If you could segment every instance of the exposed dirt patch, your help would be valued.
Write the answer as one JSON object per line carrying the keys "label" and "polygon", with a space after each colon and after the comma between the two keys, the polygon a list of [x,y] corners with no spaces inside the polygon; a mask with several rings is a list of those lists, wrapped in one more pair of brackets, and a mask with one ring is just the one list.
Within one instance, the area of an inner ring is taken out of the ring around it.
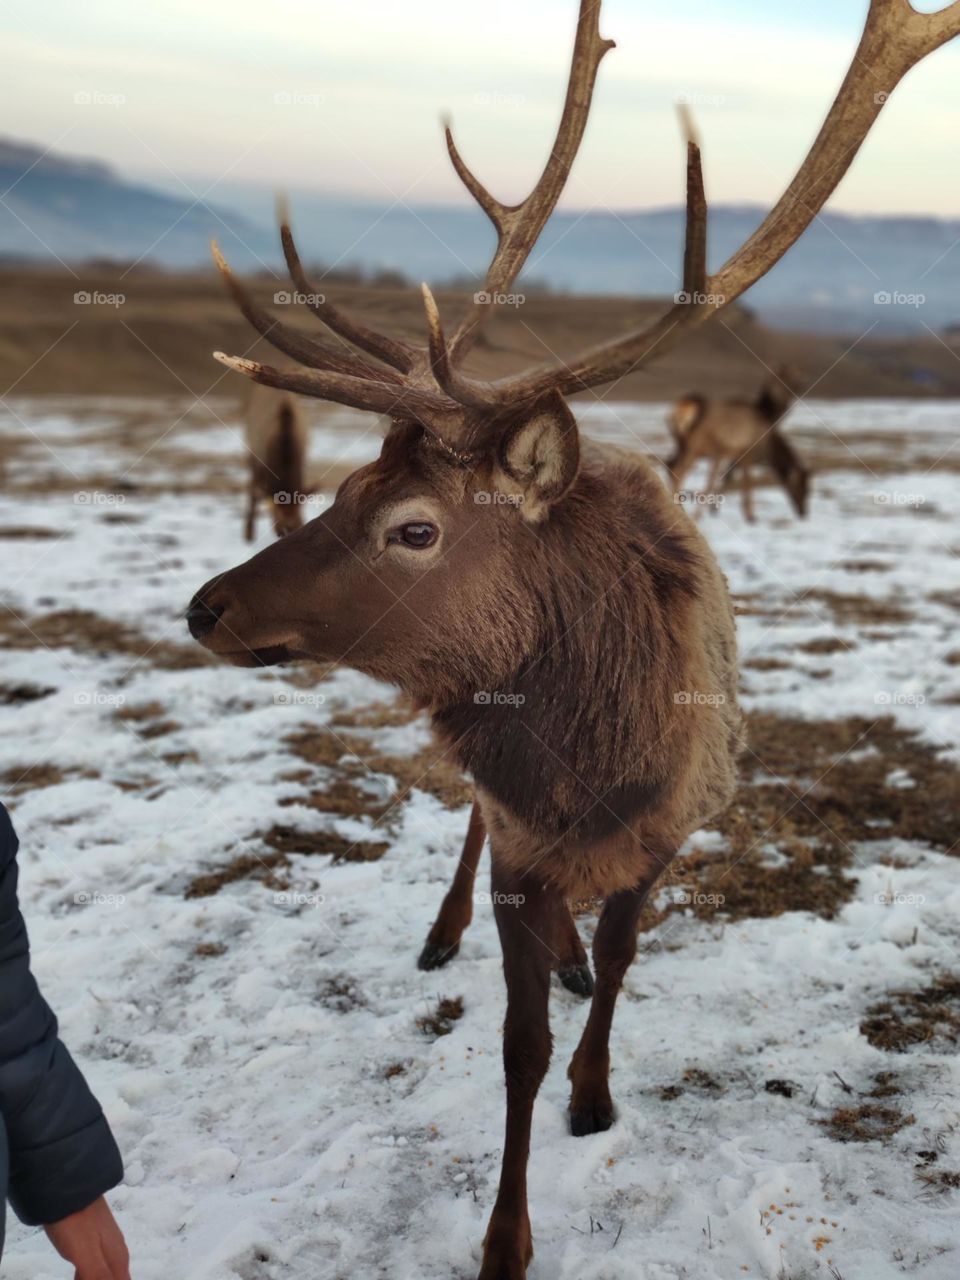
{"label": "exposed dirt patch", "polygon": [[212,941],[198,943],[194,949],[194,954],[199,957],[206,958],[219,957],[226,953],[227,949],[226,945],[221,942]]}
{"label": "exposed dirt patch", "polygon": [[348,1013],[365,1006],[366,1002],[354,978],[347,974],[338,974],[322,983],[318,991],[317,998],[319,1003],[339,1013]]}
{"label": "exposed dirt patch", "polygon": [[0,640],[6,647],[19,650],[39,648],[67,648],[97,656],[122,655],[130,658],[133,663],[143,661],[156,668],[171,670],[190,669],[213,664],[214,659],[198,645],[179,644],[166,640],[152,641],[134,628],[90,611],[73,609],[22,618],[6,606],[0,609]]}
{"label": "exposed dirt patch", "polygon": [[379,728],[403,726],[411,722],[418,714],[412,703],[401,697],[392,703],[376,703],[340,712],[333,721],[333,728]]}
{"label": "exposed dirt patch", "polygon": [[0,784],[6,792],[14,794],[56,785],[71,777],[98,778],[100,774],[93,770],[65,769],[50,763],[39,762],[28,765],[18,765],[10,766],[0,774]]}
{"label": "exposed dirt patch", "polygon": [[277,891],[287,890],[289,882],[276,872],[289,866],[289,859],[279,852],[256,855],[245,854],[237,857],[221,868],[199,875],[192,880],[184,892],[185,898],[189,899],[212,896],[229,884],[248,879],[255,880]]}
{"label": "exposed dirt patch", "polygon": [[56,692],[55,688],[35,685],[25,682],[13,684],[0,684],[0,705],[12,706],[21,705],[44,698]]}
{"label": "exposed dirt patch", "polygon": [[390,847],[387,843],[358,840],[353,841],[333,832],[305,832],[282,825],[275,825],[257,837],[282,854],[320,854],[333,857],[333,862],[372,862],[381,859]]}
{"label": "exposed dirt patch", "polygon": [[115,717],[124,722],[131,723],[138,735],[145,739],[153,739],[179,730],[182,726],[176,721],[166,718],[166,708],[159,702],[153,701],[148,703],[134,704],[126,704],[115,711]]}
{"label": "exposed dirt patch", "polygon": [[437,1038],[450,1034],[456,1021],[463,1017],[464,1009],[464,1004],[462,996],[453,998],[441,998],[433,1010],[428,1013],[417,1018],[416,1025],[424,1034]]}
{"label": "exposed dirt patch", "polygon": [[888,562],[876,560],[863,559],[861,560],[850,560],[838,562],[837,567],[849,572],[859,573],[884,572],[888,571],[891,567]]}
{"label": "exposed dirt patch", "polygon": [[669,892],[645,908],[640,927],[650,929],[675,912],[692,912],[701,919],[765,917],[801,909],[831,919],[853,895],[857,883],[847,874],[853,863],[853,844],[896,836],[908,841],[921,841],[960,857],[960,769],[937,750],[886,717],[876,722],[860,718],[809,722],[765,712],[748,716],[748,747],[741,765],[743,778],[732,806],[711,825],[725,837],[725,849],[698,849],[673,863],[660,882]]}
{"label": "exposed dirt patch", "polygon": [[900,601],[893,599],[884,600],[865,594],[835,592],[822,589],[815,589],[799,594],[796,603],[811,602],[818,611],[822,607],[828,609],[837,625],[854,624],[868,626],[883,624],[902,624],[911,620],[913,615]]}
{"label": "exposed dirt patch", "polygon": [[823,636],[812,639],[798,646],[799,651],[807,653],[821,655],[854,650],[857,646],[852,642],[836,637]]}
{"label": "exposed dirt patch", "polygon": [[876,1102],[868,1102],[855,1107],[839,1107],[828,1119],[817,1122],[826,1129],[829,1136],[838,1142],[852,1142],[887,1141],[902,1129],[915,1122],[913,1114],[905,1115],[896,1105],[887,1105]]}
{"label": "exposed dirt patch", "polygon": [[928,598],[933,602],[947,606],[955,611],[960,612],[960,589],[952,590],[940,590],[931,593]]}
{"label": "exposed dirt patch", "polygon": [[913,990],[896,990],[870,1008],[860,1026],[860,1031],[874,1047],[892,1052],[905,1052],[915,1045],[922,1044],[943,1051],[949,1051],[960,1039],[960,978],[951,974],[943,974],[927,987]]}
{"label": "exposed dirt patch", "polygon": [[774,657],[758,657],[746,661],[742,663],[742,668],[746,669],[762,671],[783,670],[789,670],[793,664]]}
{"label": "exposed dirt patch", "polygon": [[[816,1121],[834,1140],[842,1142],[887,1141],[898,1132],[915,1121],[913,1114],[905,1114],[895,1100],[903,1091],[898,1077],[893,1072],[881,1072],[874,1077],[872,1088],[863,1096],[866,1100],[857,1105],[837,1108],[829,1118]],[[847,1093],[853,1091],[841,1080]]]}
{"label": "exposed dirt patch", "polygon": [[922,1170],[917,1173],[917,1178],[928,1190],[941,1193],[960,1189],[960,1171],[940,1169],[941,1170]]}
{"label": "exposed dirt patch", "polygon": [[[348,739],[325,730],[299,732],[286,740],[298,757],[312,764],[336,768],[342,777],[353,780],[372,774],[384,774],[396,779],[398,789],[383,808],[383,813],[396,808],[404,802],[414,788],[431,794],[447,807],[456,808],[473,801],[473,786],[450,758],[450,751],[433,744],[409,756],[397,757],[380,754],[369,740],[351,734]],[[407,723],[413,714],[411,709],[401,719],[390,723]],[[322,807],[323,791],[317,791],[318,807]]]}
{"label": "exposed dirt patch", "polygon": [[72,534],[43,527],[17,526],[0,527],[0,540],[47,540],[65,537],[70,538]]}

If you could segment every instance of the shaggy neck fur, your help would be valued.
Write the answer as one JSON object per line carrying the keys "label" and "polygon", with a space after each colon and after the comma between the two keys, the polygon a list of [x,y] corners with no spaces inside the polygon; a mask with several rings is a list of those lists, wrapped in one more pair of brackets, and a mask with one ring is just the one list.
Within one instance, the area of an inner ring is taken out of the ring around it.
{"label": "shaggy neck fur", "polygon": [[[686,689],[683,637],[696,585],[696,554],[680,526],[654,514],[663,506],[649,490],[660,481],[641,471],[616,471],[613,475],[584,473],[542,526],[520,526],[511,568],[514,592],[529,612],[526,622],[527,644],[497,688],[473,688],[433,713],[436,726],[475,781],[535,831],[557,835],[573,830],[579,838],[601,837],[660,802],[683,748],[674,738],[686,731],[675,714],[674,692]],[[504,630],[516,629],[511,618],[504,618]]]}

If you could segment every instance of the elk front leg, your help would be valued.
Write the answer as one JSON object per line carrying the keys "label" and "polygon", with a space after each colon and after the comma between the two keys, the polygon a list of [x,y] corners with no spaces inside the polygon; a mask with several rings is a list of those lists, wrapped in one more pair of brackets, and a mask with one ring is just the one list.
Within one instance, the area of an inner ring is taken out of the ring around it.
{"label": "elk front leg", "polygon": [[749,466],[743,465],[741,471],[741,490],[743,513],[745,520],[750,523],[754,523],[755,519],[751,470]]}
{"label": "elk front leg", "polygon": [[572,1088],[569,1108],[571,1132],[575,1137],[607,1130],[613,1124],[614,1114],[609,1088],[609,1039],[616,1002],[624,976],[636,953],[636,939],[639,917],[645,898],[661,871],[659,866],[633,889],[614,894],[606,901],[595,935],[593,945],[595,988],[587,1023],[568,1070]]}
{"label": "elk front leg", "polygon": [[557,975],[562,985],[574,994],[587,998],[593,994],[594,984],[585,949],[579,935],[574,918],[568,907],[563,904],[560,926],[560,935],[558,940]]}
{"label": "elk front leg", "polygon": [[507,996],[503,1051],[506,1086],[506,1117],[505,1146],[498,1193],[484,1242],[484,1255],[478,1280],[523,1280],[533,1253],[527,1203],[526,1175],[534,1101],[551,1058],[551,1041],[548,1018],[549,976],[555,960],[555,945],[565,904],[557,892],[534,881],[499,868],[494,850],[493,875],[495,914],[502,947]]}
{"label": "elk front leg", "polygon": [[432,970],[443,966],[457,954],[462,935],[472,918],[475,876],[486,834],[485,826],[478,804],[474,801],[463,848],[452,883],[445,896],[439,912],[418,960],[418,967],[423,970]]}
{"label": "elk front leg", "polygon": [[245,538],[246,542],[252,542],[255,536],[258,497],[255,482],[251,479],[248,489],[245,525]]}
{"label": "elk front leg", "polygon": [[721,463],[720,458],[715,458],[711,462],[705,488],[703,492],[706,496],[715,495],[718,487]]}

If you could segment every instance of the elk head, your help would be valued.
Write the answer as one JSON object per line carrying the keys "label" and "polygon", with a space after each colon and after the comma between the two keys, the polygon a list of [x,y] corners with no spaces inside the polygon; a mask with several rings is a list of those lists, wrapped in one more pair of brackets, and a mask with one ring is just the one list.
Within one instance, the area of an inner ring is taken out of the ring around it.
{"label": "elk head", "polygon": [[461,368],[483,319],[516,278],[559,197],[583,136],[599,62],[613,44],[599,34],[600,0],[581,0],[570,76],[559,130],[544,171],[528,198],[513,207],[498,201],[465,165],[447,125],[446,144],[456,172],[496,228],[497,245],[482,291],[491,302],[474,302],[448,341],[432,294],[423,286],[428,342],[422,347],[363,327],[322,297],[303,269],[285,212],[281,216],[281,242],[294,285],[336,340],[312,338],[278,320],[253,300],[215,249],[215,256],[238,306],[261,335],[305,368],[290,370],[216,353],[221,362],[261,383],[387,415],[393,421],[378,460],[347,478],[329,509],[301,529],[200,588],[187,613],[190,630],[207,648],[245,666],[302,658],[338,660],[398,684],[436,706],[466,687],[489,687],[530,653],[551,606],[543,575],[572,550],[609,535],[588,474],[580,473],[577,428],[564,397],[618,380],[665,351],[740,296],[778,261],[820,211],[843,176],[887,98],[909,67],[960,31],[960,0],[937,14],[919,14],[904,0],[872,0],[859,48],[820,133],[787,190],[753,235],[712,277],[706,273],[707,212],[698,143],[687,118],[687,214],[682,286],[675,304],[650,326],[594,347],[565,364],[541,366],[519,376],[481,384]]}

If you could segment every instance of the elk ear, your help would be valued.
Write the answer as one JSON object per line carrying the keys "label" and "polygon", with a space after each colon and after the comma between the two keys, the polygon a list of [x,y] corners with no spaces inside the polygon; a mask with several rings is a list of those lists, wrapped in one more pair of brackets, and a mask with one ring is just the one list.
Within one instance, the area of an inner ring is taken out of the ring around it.
{"label": "elk ear", "polygon": [[559,393],[553,392],[535,405],[527,414],[516,421],[501,439],[494,476],[500,489],[521,497],[520,512],[525,519],[535,523],[545,519],[551,506],[566,494],[576,479],[580,461],[579,439],[577,423],[565,400]]}

